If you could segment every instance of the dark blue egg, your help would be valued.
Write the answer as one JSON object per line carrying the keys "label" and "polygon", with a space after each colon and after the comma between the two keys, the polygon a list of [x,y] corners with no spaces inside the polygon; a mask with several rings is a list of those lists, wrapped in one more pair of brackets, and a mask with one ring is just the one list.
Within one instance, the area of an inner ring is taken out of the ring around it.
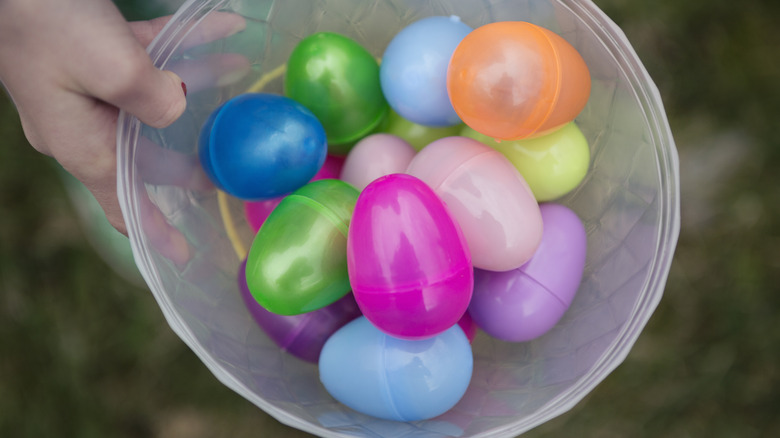
{"label": "dark blue egg", "polygon": [[247,93],[232,98],[214,111],[203,125],[199,139],[199,157],[203,168],[214,184],[223,191],[244,200],[262,200],[274,198],[291,192],[307,183],[319,170],[325,161],[327,150],[326,135],[321,123],[308,109],[290,98],[266,93]]}

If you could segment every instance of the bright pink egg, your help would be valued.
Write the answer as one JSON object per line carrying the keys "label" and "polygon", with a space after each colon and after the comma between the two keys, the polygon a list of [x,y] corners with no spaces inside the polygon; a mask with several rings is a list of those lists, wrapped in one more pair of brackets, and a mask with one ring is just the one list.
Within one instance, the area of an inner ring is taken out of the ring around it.
{"label": "bright pink egg", "polygon": [[357,201],[350,224],[347,245],[348,271],[354,295],[362,312],[377,328],[390,335],[405,339],[426,339],[443,332],[457,323],[468,307],[473,288],[473,271],[468,248],[458,225],[450,215],[446,206],[424,182],[412,176],[401,174],[393,174],[376,179],[362,191]]}
{"label": "bright pink egg", "polygon": [[[256,233],[260,228],[270,214],[282,200],[284,196],[276,198],[262,201],[244,201],[244,211],[245,217],[252,230]],[[311,181],[326,179],[338,179],[345,161],[344,157],[328,155],[323,165]]]}
{"label": "bright pink egg", "polygon": [[478,327],[471,316],[467,310],[458,322],[458,324],[463,331],[470,343],[474,341],[478,328]]}

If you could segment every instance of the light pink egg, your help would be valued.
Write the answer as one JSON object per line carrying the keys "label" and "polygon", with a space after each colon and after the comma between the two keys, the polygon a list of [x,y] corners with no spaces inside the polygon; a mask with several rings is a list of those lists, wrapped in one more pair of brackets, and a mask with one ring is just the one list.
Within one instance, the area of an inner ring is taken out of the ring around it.
{"label": "light pink egg", "polygon": [[499,152],[475,140],[464,137],[447,137],[433,142],[420,151],[410,163],[407,172],[427,183],[445,203],[462,230],[471,253],[473,266],[492,271],[505,271],[518,268],[532,257],[541,240],[542,232],[542,220],[539,207],[528,185],[513,165]]}
{"label": "light pink egg", "polygon": [[394,135],[381,133],[365,137],[351,149],[345,161],[341,174],[341,179],[351,184],[360,190],[379,177],[396,173],[403,173],[416,153],[415,149],[406,141]]}

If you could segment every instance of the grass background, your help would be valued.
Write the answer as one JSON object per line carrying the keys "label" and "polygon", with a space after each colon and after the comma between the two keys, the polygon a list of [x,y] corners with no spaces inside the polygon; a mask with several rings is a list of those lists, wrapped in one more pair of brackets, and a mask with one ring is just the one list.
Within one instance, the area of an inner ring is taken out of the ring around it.
{"label": "grass background", "polygon": [[[753,0],[738,2],[719,0],[600,0],[595,2],[624,30],[661,91],[680,152],[682,195],[682,231],[663,300],[626,361],[570,412],[526,434],[530,437],[582,436],[587,437],[749,437],[780,436],[780,324],[777,317],[780,306],[780,60],[780,2]],[[0,437],[207,437],[308,436],[283,426],[219,383],[168,327],[150,292],[114,272],[89,244],[88,233],[68,197],[55,164],[27,146],[14,107],[3,93],[0,99]],[[117,2],[130,19],[160,15],[176,1],[163,5],[131,0]]]}

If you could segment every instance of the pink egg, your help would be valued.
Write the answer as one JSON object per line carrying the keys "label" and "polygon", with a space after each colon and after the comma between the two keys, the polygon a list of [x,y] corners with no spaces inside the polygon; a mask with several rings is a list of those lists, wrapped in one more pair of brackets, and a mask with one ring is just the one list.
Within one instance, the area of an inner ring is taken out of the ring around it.
{"label": "pink egg", "polygon": [[416,155],[406,172],[425,181],[445,203],[463,231],[475,267],[493,271],[505,271],[517,268],[531,258],[539,244],[542,232],[542,220],[538,205],[528,185],[513,165],[499,152],[475,140],[464,137],[448,137],[432,142]]}
{"label": "pink egg", "polygon": [[354,296],[362,312],[372,324],[389,335],[409,340],[430,338],[454,326],[464,314],[471,298],[473,286],[473,271],[466,243],[457,224],[450,215],[445,205],[425,183],[414,177],[402,174],[393,174],[376,179],[362,191],[357,201],[350,224],[347,243],[348,273]]}
{"label": "pink egg", "polygon": [[374,180],[382,176],[397,173],[403,173],[416,153],[415,149],[406,141],[394,135],[381,133],[365,137],[352,148],[346,158],[341,174],[341,179],[361,190]]}
{"label": "pink egg", "polygon": [[[282,200],[284,196],[276,198],[262,201],[244,201],[244,211],[245,217],[252,230],[256,233],[260,228],[270,214]],[[311,181],[326,179],[338,179],[346,158],[332,155],[328,155],[323,165]]]}
{"label": "pink egg", "polygon": [[474,293],[468,312],[478,326],[491,336],[507,341],[520,342],[532,340],[549,331],[560,319],[569,307],[579,287],[583,274],[586,259],[587,239],[585,228],[576,214],[565,206],[557,204],[541,204],[541,212],[544,222],[544,230],[541,244],[531,260],[518,269],[505,272],[493,272],[476,269]]}
{"label": "pink egg", "polygon": [[244,201],[244,211],[245,217],[252,230],[256,233],[276,206],[279,204],[284,197],[275,198],[263,201]]}
{"label": "pink egg", "polygon": [[339,179],[339,176],[343,168],[345,161],[345,157],[341,156],[332,155],[328,154],[325,161],[320,171],[313,177],[312,182],[320,179]]}

